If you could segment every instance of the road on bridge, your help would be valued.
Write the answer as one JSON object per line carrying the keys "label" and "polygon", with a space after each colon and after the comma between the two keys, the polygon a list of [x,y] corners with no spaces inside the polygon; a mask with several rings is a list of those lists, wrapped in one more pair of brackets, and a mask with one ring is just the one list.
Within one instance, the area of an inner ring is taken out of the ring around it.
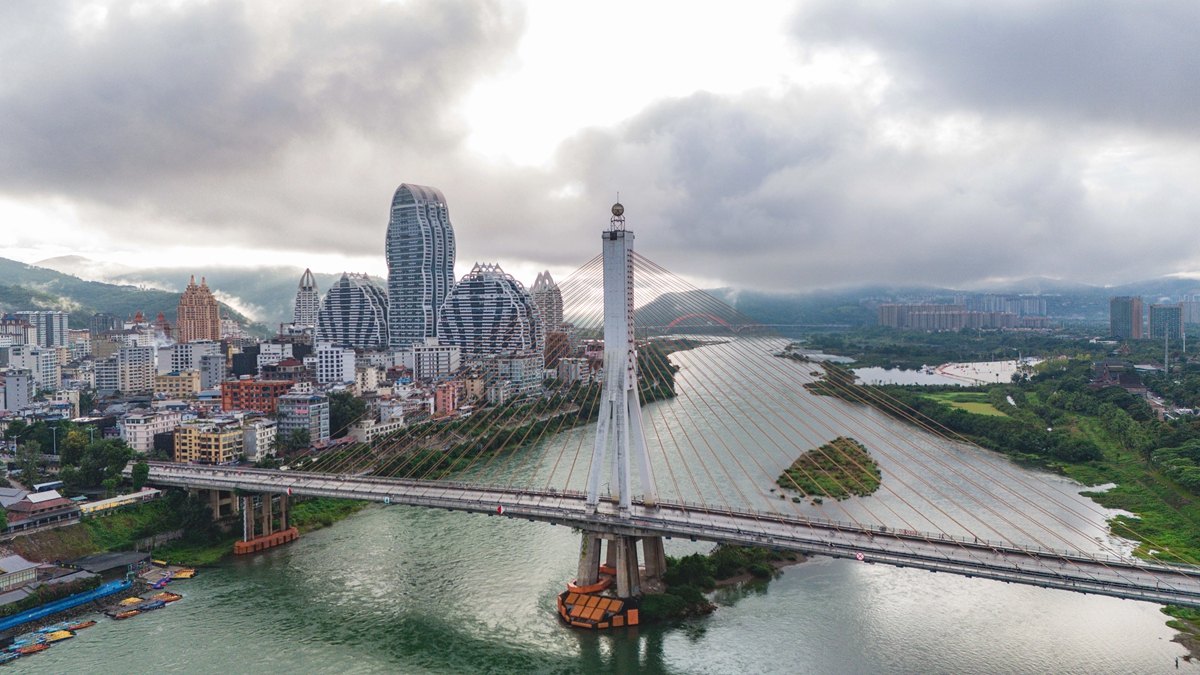
{"label": "road on bridge", "polygon": [[709,506],[664,501],[652,506],[635,501],[628,517],[620,517],[615,504],[603,501],[595,511],[589,510],[583,493],[571,491],[510,491],[501,486],[213,466],[150,462],[149,482],[159,486],[329,497],[452,510],[517,518],[629,536],[665,536],[795,551],[1002,581],[1162,603],[1200,607],[1200,567],[1167,565],[1081,552],[1069,552],[980,541],[937,534],[856,525],[763,512],[716,509]]}

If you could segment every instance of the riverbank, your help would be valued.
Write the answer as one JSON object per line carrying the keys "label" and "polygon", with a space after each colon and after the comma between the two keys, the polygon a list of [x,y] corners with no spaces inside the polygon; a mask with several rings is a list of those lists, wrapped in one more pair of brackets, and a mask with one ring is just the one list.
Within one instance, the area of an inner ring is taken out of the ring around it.
{"label": "riverbank", "polygon": [[[232,518],[226,523],[227,531],[212,523],[189,523],[187,514],[163,499],[154,502],[132,505],[103,518],[89,518],[78,524],[17,537],[12,542],[0,547],[0,552],[12,552],[29,560],[44,561],[64,561],[96,553],[137,549],[137,543],[153,536],[185,528],[184,537],[150,550],[154,558],[174,564],[195,567],[214,566],[232,554],[234,543],[241,540],[239,518]],[[313,498],[295,502],[291,511],[291,523],[303,533],[331,525],[356,513],[368,505],[364,502],[326,498]]]}

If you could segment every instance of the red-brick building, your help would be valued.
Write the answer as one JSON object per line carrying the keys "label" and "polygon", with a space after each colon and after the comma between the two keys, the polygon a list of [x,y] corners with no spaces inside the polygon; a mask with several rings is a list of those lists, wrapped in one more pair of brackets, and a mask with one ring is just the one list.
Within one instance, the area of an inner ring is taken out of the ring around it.
{"label": "red-brick building", "polygon": [[287,380],[279,381],[255,380],[247,377],[243,379],[223,381],[221,385],[222,395],[222,409],[226,411],[236,410],[257,411],[266,414],[274,414],[276,410],[276,401],[278,397],[288,393],[293,385],[293,381]]}

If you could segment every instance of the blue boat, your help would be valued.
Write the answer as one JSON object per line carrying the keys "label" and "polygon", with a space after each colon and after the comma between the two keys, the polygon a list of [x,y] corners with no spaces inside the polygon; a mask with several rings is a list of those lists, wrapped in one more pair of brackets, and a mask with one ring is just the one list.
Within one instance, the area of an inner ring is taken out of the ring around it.
{"label": "blue boat", "polygon": [[136,607],[141,611],[146,611],[160,609],[166,605],[165,601],[157,600],[152,601],[140,604]]}
{"label": "blue boat", "polygon": [[20,655],[14,652],[0,652],[0,665],[16,659],[20,657]]}

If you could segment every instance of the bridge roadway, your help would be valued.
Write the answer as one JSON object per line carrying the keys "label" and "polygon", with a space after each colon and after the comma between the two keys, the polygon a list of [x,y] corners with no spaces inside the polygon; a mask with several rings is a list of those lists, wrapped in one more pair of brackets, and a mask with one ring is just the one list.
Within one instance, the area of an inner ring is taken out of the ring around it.
{"label": "bridge roadway", "polygon": [[584,494],[573,491],[521,491],[476,484],[239,468],[150,463],[149,483],[162,486],[272,493],[341,498],[496,515],[525,519],[619,535],[678,537],[731,544],[769,547],[803,553],[855,559],[861,554],[863,561],[1073,591],[1200,608],[1200,567],[1157,564],[1096,554],[1059,551],[904,530],[865,526],[764,512],[717,509],[710,506],[665,501],[651,506],[635,501],[628,518],[620,518],[615,504],[603,501],[593,513],[586,507]]}

